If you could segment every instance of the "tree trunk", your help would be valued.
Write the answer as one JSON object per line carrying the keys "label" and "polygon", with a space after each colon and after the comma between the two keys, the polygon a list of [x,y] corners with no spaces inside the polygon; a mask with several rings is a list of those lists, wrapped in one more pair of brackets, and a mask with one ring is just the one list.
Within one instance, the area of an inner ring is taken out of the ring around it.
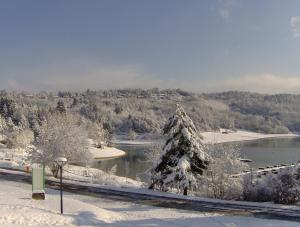
{"label": "tree trunk", "polygon": [[150,184],[149,189],[152,189],[153,191],[154,187],[154,183],[151,183],[151,186]]}
{"label": "tree trunk", "polygon": [[185,186],[183,195],[187,195],[188,191],[188,188],[186,187]]}

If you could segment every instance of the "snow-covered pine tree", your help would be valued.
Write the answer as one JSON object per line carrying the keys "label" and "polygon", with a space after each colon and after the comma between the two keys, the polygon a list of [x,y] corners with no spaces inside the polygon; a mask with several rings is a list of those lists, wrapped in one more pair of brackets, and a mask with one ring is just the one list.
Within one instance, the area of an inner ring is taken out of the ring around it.
{"label": "snow-covered pine tree", "polygon": [[175,113],[166,123],[163,130],[163,134],[166,135],[166,142],[163,148],[162,156],[160,158],[157,164],[152,168],[151,184],[149,188],[163,190],[165,191],[169,188],[177,188],[182,191],[187,195],[187,191],[192,187],[196,186],[197,178],[202,175],[208,164],[209,156],[205,153],[203,144],[200,140],[199,134],[193,122],[181,106],[178,105]]}
{"label": "snow-covered pine tree", "polygon": [[66,113],[66,109],[63,101],[61,100],[60,99],[57,103],[56,110],[57,111],[62,114],[65,114]]}

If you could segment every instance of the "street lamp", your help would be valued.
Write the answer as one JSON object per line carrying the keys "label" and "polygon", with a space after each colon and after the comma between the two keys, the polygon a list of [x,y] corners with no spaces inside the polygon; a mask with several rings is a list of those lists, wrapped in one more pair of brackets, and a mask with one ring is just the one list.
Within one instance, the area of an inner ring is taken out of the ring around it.
{"label": "street lamp", "polygon": [[61,214],[63,214],[63,204],[62,189],[62,173],[63,167],[66,163],[67,161],[67,159],[63,157],[59,157],[55,159],[55,163],[59,166],[60,170],[60,189],[61,205]]}

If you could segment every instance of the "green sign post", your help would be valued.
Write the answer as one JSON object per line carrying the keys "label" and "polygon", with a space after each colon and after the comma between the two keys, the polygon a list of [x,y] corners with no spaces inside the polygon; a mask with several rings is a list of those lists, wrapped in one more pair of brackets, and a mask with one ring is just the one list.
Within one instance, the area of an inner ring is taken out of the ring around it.
{"label": "green sign post", "polygon": [[40,164],[33,164],[32,167],[32,197],[33,199],[44,200],[45,198],[45,169],[44,165]]}

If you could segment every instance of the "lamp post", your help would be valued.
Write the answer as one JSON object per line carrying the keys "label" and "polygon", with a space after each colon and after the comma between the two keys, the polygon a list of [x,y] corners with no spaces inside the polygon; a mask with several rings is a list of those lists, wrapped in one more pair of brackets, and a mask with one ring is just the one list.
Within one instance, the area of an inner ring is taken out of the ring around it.
{"label": "lamp post", "polygon": [[63,199],[62,195],[63,197],[62,190],[62,174],[63,166],[66,164],[67,160],[67,159],[63,157],[59,157],[55,159],[55,163],[59,166],[60,172],[60,194],[61,210],[61,214],[63,214]]}

